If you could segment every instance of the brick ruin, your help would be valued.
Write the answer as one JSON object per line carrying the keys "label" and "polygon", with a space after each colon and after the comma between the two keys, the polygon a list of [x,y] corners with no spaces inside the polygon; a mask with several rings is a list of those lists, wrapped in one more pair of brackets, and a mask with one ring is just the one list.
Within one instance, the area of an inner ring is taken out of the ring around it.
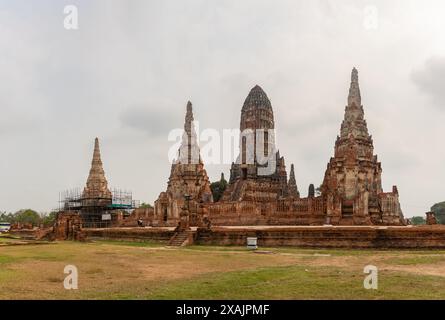
{"label": "brick ruin", "polygon": [[53,227],[53,232],[50,238],[57,240],[72,240],[81,241],[85,240],[85,235],[82,231],[82,218],[78,213],[74,212],[64,212],[59,214]]}
{"label": "brick ruin", "polygon": [[431,211],[426,213],[426,224],[429,225],[435,225],[437,224],[437,220],[434,212]]}
{"label": "brick ruin", "polygon": [[[202,206],[205,204],[213,202],[213,198],[208,177],[201,158],[194,123],[193,109],[191,102],[187,103],[184,130],[181,143],[177,156],[172,165],[167,187],[166,191],[160,194],[154,205],[154,216],[151,224],[154,226],[175,226],[179,224],[182,208],[187,204],[192,215],[196,217]],[[193,223],[195,226],[198,222]]]}
{"label": "brick ruin", "polygon": [[108,184],[102,162],[99,144],[99,139],[95,138],[93,155],[90,169],[86,184],[82,191],[76,189],[64,192],[62,196],[61,202],[56,221],[53,228],[53,238],[58,240],[75,239],[80,239],[80,230],[85,228],[110,227],[118,225],[123,222],[125,217],[130,216],[131,211],[137,207],[135,201],[133,201],[131,193],[119,190],[110,191]]}
{"label": "brick ruin", "polygon": [[276,148],[274,136],[274,131],[275,127],[273,111],[271,103],[265,92],[257,85],[251,90],[244,103],[241,111],[240,132],[240,153],[236,161],[231,167],[229,184],[223,196],[223,201],[238,202],[254,202],[265,203],[277,201],[279,199],[289,195],[287,180],[287,176],[284,159]]}
{"label": "brick ruin", "polygon": [[438,225],[433,212],[427,212],[425,226],[407,226],[409,219],[404,219],[400,206],[397,186],[390,192],[383,192],[381,179],[382,167],[374,153],[372,136],[368,133],[359,87],[357,70],[353,68],[348,100],[340,132],[335,143],[334,154],[328,163],[320,189],[310,184],[307,197],[301,197],[296,178],[294,165],[291,165],[288,178],[284,159],[276,147],[273,130],[275,126],[272,106],[265,92],[258,85],[253,88],[246,99],[241,111],[241,128],[239,156],[231,166],[229,183],[222,179],[227,186],[218,202],[213,200],[209,180],[201,157],[195,130],[192,106],[190,101],[187,105],[183,135],[177,157],[172,165],[166,191],[161,192],[153,208],[136,208],[125,218],[118,212],[116,221],[107,228],[85,228],[85,213],[91,206],[103,208],[102,213],[124,207],[118,202],[114,191],[110,191],[103,170],[98,141],[96,139],[91,170],[85,187],[78,198],[64,202],[64,207],[59,214],[51,233],[41,232],[37,238],[43,237],[55,240],[115,239],[137,241],[159,241],[170,245],[179,246],[195,243],[205,245],[245,245],[247,237],[257,237],[259,246],[281,246],[359,248],[445,248],[445,227]]}
{"label": "brick ruin", "polygon": [[[123,215],[124,209],[135,209],[115,202],[115,194],[109,190],[100,155],[99,143],[96,137],[91,169],[86,185],[79,197],[64,202],[64,207],[55,226],[55,233],[60,237],[75,238],[81,235],[76,228],[82,229],[87,221],[98,220],[104,213],[113,215],[113,223],[107,226],[129,226],[177,227],[174,239],[183,241],[181,237],[190,237],[190,227],[195,226],[202,230],[227,226],[343,226],[402,226],[406,224],[400,206],[397,186],[390,192],[383,192],[381,179],[382,167],[374,153],[372,137],[368,131],[361,99],[357,70],[353,68],[348,100],[340,132],[335,143],[334,156],[329,160],[322,185],[317,190],[311,183],[307,197],[301,197],[295,176],[295,167],[291,165],[288,179],[284,157],[280,155],[275,140],[275,124],[272,104],[262,88],[255,86],[245,100],[241,110],[239,146],[239,155],[230,168],[230,178],[220,200],[214,202],[208,176],[201,158],[195,126],[192,104],[187,103],[183,135],[176,159],[172,163],[166,191],[160,193],[152,208],[138,209],[124,219]],[[428,220],[429,224],[434,224],[434,218],[431,214]]]}
{"label": "brick ruin", "polygon": [[345,111],[344,119],[341,126],[340,134],[336,139],[334,156],[328,164],[321,190],[326,207],[326,217],[329,222],[336,225],[399,225],[404,223],[403,215],[400,207],[398,191],[396,185],[391,192],[383,193],[381,178],[382,171],[381,164],[374,153],[372,136],[368,134],[367,124],[364,118],[364,111],[361,101],[361,97],[358,79],[358,71],[354,68],[352,72],[348,101]]}
{"label": "brick ruin", "polygon": [[[200,157],[194,130],[190,124],[193,119],[191,104],[188,105],[183,143],[179,151],[179,160],[173,164],[167,190],[161,194],[155,204],[155,212],[153,225],[174,225],[178,223],[181,209],[184,205],[184,197],[192,199],[190,203],[190,214],[199,218],[194,220],[199,224],[202,208],[205,208],[206,216],[214,226],[273,225],[406,225],[400,206],[397,187],[394,185],[392,192],[383,192],[381,180],[382,167],[373,151],[373,140],[368,131],[361,99],[357,69],[353,68],[347,106],[339,135],[335,144],[334,156],[329,161],[323,182],[317,195],[312,184],[307,198],[300,197],[293,164],[288,179],[284,160],[276,146],[274,134],[275,125],[272,105],[266,94],[259,86],[255,86],[250,92],[242,106],[240,126],[240,150],[236,161],[231,166],[229,183],[220,201],[214,203],[209,192],[209,181]],[[198,163],[185,164],[183,154],[186,150],[189,157],[194,153]]]}

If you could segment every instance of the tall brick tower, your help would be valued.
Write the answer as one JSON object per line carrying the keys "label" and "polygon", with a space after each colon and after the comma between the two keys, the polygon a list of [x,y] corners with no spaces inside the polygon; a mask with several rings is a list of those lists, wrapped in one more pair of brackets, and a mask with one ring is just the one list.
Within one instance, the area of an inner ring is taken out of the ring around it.
{"label": "tall brick tower", "polygon": [[340,135],[336,139],[334,156],[328,164],[321,190],[327,205],[327,219],[334,224],[351,224],[360,225],[375,224],[394,225],[403,224],[403,217],[400,207],[398,196],[397,187],[393,187],[393,192],[384,193],[382,189],[381,176],[382,171],[381,164],[374,153],[372,136],[368,132],[367,124],[364,118],[364,110],[362,105],[358,77],[358,70],[354,68],[351,75],[351,81],[348,98],[348,103],[345,109],[344,119],[341,125]]}
{"label": "tall brick tower", "polygon": [[240,153],[236,162],[232,164],[230,172],[230,181],[223,197],[224,201],[243,201],[241,200],[268,202],[288,195],[287,180],[287,176],[285,168],[284,158],[280,156],[275,144],[274,128],[275,128],[273,111],[271,103],[265,92],[257,84],[250,92],[243,105],[241,112],[240,131]]}
{"label": "tall brick tower", "polygon": [[187,103],[184,130],[181,145],[178,151],[178,155],[171,167],[171,171],[166,191],[161,193],[155,203],[154,210],[155,218],[155,224],[159,225],[176,226],[180,219],[180,212],[185,205],[189,207],[190,212],[193,214],[197,213],[200,203],[206,203],[213,202],[213,197],[211,192],[209,179],[200,155],[196,132],[193,123],[194,119],[191,101]]}

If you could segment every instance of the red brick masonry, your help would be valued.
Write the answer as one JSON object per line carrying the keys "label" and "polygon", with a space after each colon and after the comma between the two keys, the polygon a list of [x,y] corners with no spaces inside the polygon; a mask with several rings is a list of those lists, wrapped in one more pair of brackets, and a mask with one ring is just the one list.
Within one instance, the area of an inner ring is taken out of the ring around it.
{"label": "red brick masonry", "polygon": [[[229,245],[246,246],[247,237],[258,237],[258,246],[288,246],[312,248],[403,248],[410,249],[445,248],[445,226],[437,226],[389,227],[363,226],[282,226],[228,227],[213,227],[209,230],[205,229],[197,229],[194,236],[194,243],[204,245]],[[109,229],[83,229],[87,239],[111,239],[145,241],[152,240],[167,242],[174,234],[173,228],[113,228]]]}

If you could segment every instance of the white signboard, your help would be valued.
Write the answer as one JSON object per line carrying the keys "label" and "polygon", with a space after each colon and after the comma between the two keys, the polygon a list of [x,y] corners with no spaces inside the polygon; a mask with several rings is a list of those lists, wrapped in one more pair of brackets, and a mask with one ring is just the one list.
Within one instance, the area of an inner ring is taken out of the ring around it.
{"label": "white signboard", "polygon": [[255,237],[248,237],[247,240],[247,247],[250,249],[257,249],[257,238]]}
{"label": "white signboard", "polygon": [[111,219],[111,214],[102,214],[102,221],[110,221]]}

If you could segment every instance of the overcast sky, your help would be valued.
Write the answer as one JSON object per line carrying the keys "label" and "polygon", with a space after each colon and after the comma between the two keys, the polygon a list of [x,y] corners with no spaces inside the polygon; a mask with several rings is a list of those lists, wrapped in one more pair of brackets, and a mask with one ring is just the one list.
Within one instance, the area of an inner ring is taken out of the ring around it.
{"label": "overcast sky", "polygon": [[[375,152],[382,163],[384,189],[389,192],[393,184],[398,185],[402,207],[406,216],[423,215],[434,203],[445,200],[445,145],[444,140],[445,106],[445,1],[431,1],[330,1],[188,0],[166,1],[124,0],[46,1],[0,1],[0,211],[15,211],[24,207],[46,212],[58,206],[58,191],[84,186],[89,170],[95,136],[100,138],[104,167],[110,186],[132,190],[135,198],[152,203],[165,188],[170,170],[168,151],[172,144],[166,139],[171,129],[182,128],[187,100],[193,101],[195,117],[201,128],[238,128],[243,100],[256,83],[268,94],[274,108],[278,147],[288,167],[294,162],[299,190],[306,197],[308,184],[321,184],[343,118],[352,67],[358,67],[363,102],[369,130],[374,139]],[[79,12],[79,30],[64,29],[64,5],[75,4]],[[207,165],[210,180],[218,180],[222,169],[229,176],[229,165]]]}

